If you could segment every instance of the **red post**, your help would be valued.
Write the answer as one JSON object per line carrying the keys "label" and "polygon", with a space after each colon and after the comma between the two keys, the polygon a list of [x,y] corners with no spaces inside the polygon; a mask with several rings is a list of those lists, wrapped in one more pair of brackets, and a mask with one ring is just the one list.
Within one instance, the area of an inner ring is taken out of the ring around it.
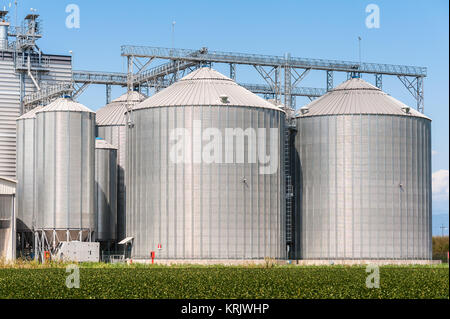
{"label": "red post", "polygon": [[151,251],[151,254],[152,264],[154,264],[155,252],[153,251]]}

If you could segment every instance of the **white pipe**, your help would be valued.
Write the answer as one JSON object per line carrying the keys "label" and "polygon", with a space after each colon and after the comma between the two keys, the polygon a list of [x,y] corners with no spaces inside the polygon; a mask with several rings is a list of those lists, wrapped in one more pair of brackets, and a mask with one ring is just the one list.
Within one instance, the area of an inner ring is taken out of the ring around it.
{"label": "white pipe", "polygon": [[27,73],[29,77],[30,77],[37,89],[39,91],[41,90],[37,82],[33,76],[31,72],[31,67],[30,56],[28,53],[28,62],[27,60],[28,68],[28,73]]}

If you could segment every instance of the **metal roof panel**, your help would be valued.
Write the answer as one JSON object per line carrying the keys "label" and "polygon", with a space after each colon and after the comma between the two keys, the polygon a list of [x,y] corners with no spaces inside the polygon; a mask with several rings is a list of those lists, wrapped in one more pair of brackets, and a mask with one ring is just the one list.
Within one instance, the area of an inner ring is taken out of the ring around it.
{"label": "metal roof panel", "polygon": [[[423,114],[392,97],[378,88],[360,78],[353,78],[344,82],[329,92],[305,106],[310,109],[307,113],[297,112],[296,117],[305,117],[327,115],[371,114],[409,116],[420,117],[430,119]],[[408,114],[403,110],[409,108]]]}
{"label": "metal roof panel", "polygon": [[94,113],[94,112],[82,104],[76,102],[70,99],[66,98],[59,98],[54,101],[40,109],[36,111],[36,115],[38,113],[45,112],[66,111],[79,112],[83,112]]}
{"label": "metal roof panel", "polygon": [[[283,110],[239,85],[234,81],[215,70],[207,67],[203,67],[194,71],[173,84],[150,97],[144,101],[134,106],[134,110],[154,107],[169,106],[240,106],[257,107],[278,110],[284,112]],[[222,96],[227,96],[227,102],[222,102]]]}
{"label": "metal roof panel", "polygon": [[[126,118],[125,114],[127,110],[126,102],[127,104],[128,93],[126,93],[113,100],[108,104],[96,111],[96,119],[97,125],[101,126],[112,125],[126,125]],[[145,95],[134,91],[130,93],[129,102],[132,106],[144,100],[146,97]]]}

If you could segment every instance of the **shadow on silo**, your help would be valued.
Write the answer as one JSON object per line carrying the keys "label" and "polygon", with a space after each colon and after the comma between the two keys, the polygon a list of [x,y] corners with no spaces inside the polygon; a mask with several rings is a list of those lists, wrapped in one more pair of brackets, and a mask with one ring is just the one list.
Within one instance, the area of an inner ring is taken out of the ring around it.
{"label": "shadow on silo", "polygon": [[289,144],[291,148],[291,159],[290,157],[291,164],[292,176],[291,176],[293,188],[294,196],[292,211],[293,237],[293,247],[292,247],[290,259],[302,259],[301,244],[302,210],[301,212],[302,206],[303,180],[302,164],[299,155],[295,146],[295,140],[298,133],[297,131],[293,131],[292,135],[291,133]]}

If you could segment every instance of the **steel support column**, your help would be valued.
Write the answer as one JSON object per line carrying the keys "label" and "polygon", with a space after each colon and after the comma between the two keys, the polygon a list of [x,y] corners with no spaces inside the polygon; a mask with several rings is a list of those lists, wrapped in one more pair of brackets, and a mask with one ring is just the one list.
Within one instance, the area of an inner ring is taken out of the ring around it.
{"label": "steel support column", "polygon": [[275,92],[274,96],[275,100],[277,103],[281,103],[282,88],[281,79],[281,66],[280,68],[279,66],[275,68],[275,80],[274,78],[275,86]]}
{"label": "steel support column", "polygon": [[236,80],[236,65],[234,63],[230,63],[230,78],[234,80],[235,82]]}
{"label": "steel support column", "polygon": [[424,92],[423,77],[417,77],[416,90],[417,110],[422,113],[424,113]]}
{"label": "steel support column", "polygon": [[285,62],[284,71],[285,79],[284,92],[284,105],[286,108],[290,108],[292,100],[291,95],[291,84],[292,86],[291,68],[289,64],[290,59],[290,55],[288,52],[285,56]]}
{"label": "steel support column", "polygon": [[375,81],[376,87],[382,90],[382,74],[375,74]]}
{"label": "steel support column", "polygon": [[406,76],[398,76],[398,77],[411,94],[416,100],[417,104],[417,110],[422,113],[424,112],[424,88],[423,77],[421,76],[413,77],[415,78],[411,80]]}
{"label": "steel support column", "polygon": [[326,86],[327,92],[332,90],[333,88],[333,71],[329,70],[327,70],[326,73],[327,77],[327,81]]}
{"label": "steel support column", "polygon": [[111,101],[111,85],[107,84],[106,87],[106,104],[109,104]]}

